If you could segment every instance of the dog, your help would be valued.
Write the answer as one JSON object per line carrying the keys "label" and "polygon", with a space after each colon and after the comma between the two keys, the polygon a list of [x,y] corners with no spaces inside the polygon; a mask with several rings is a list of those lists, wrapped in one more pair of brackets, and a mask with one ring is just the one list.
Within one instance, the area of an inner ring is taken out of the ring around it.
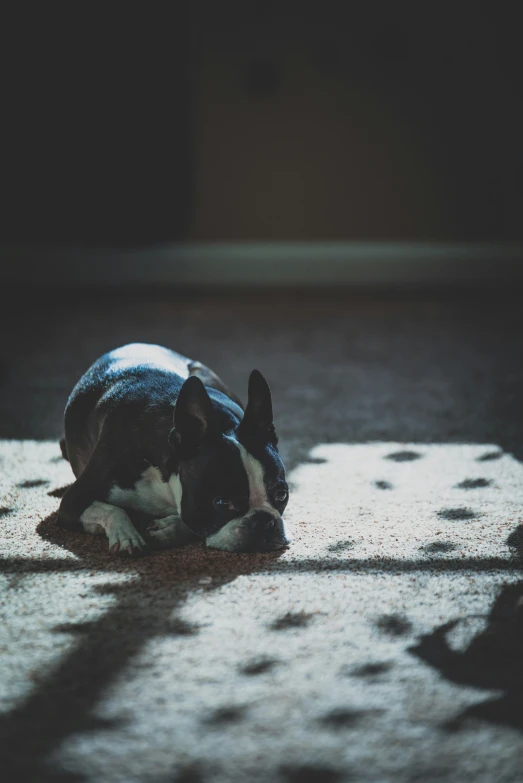
{"label": "dog", "polygon": [[[289,495],[284,466],[278,452],[270,388],[261,373],[254,369],[250,375],[246,408],[211,369],[169,349],[157,345],[133,344],[110,351],[95,362],[75,386],[66,405],[64,420],[65,434],[61,441],[63,457],[69,460],[76,479],[61,500],[57,524],[68,530],[107,535],[110,552],[131,555],[143,554],[149,545],[168,548],[203,539],[207,546],[230,552],[259,552],[285,548],[290,540],[282,519]],[[149,520],[148,529],[140,532],[131,520],[132,515]]]}

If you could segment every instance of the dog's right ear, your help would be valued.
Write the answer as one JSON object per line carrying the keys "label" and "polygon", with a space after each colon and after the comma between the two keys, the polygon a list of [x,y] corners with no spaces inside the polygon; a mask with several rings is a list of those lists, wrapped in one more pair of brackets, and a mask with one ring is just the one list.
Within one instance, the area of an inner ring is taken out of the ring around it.
{"label": "dog's right ear", "polygon": [[248,401],[244,416],[238,428],[238,435],[240,442],[247,441],[254,439],[277,446],[278,441],[273,422],[273,413],[271,393],[269,385],[263,375],[258,370],[254,370],[250,373],[248,388]]}
{"label": "dog's right ear", "polygon": [[205,440],[214,429],[215,421],[215,415],[210,398],[201,380],[197,377],[191,376],[184,382],[175,405],[174,416],[174,426],[169,435],[169,443],[186,457],[194,455]]}

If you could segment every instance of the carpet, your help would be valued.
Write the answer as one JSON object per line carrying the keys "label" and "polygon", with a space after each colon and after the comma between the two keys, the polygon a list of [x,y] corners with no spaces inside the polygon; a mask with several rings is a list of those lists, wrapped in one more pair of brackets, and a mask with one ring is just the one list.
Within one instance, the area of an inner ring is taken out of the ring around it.
{"label": "carpet", "polygon": [[294,539],[285,553],[232,555],[194,546],[128,561],[110,556],[104,538],[63,532],[54,523],[60,497],[73,476],[55,441],[4,440],[0,442],[0,710],[1,763],[5,781],[203,782],[306,783],[430,781],[520,781],[523,758],[523,586],[520,551],[523,541],[523,464],[493,443],[364,442],[318,443],[294,463],[289,477],[292,493],[286,516]]}

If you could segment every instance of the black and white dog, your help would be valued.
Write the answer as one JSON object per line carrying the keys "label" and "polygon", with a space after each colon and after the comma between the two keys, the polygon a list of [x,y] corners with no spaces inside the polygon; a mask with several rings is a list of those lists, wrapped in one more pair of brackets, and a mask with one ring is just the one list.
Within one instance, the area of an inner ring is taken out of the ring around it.
{"label": "black and white dog", "polygon": [[165,348],[146,344],[131,344],[106,354],[93,364],[72,391],[65,410],[65,437],[61,442],[63,456],[70,461],[76,480],[61,500],[58,522],[64,528],[108,535],[110,552],[137,554],[147,546],[145,540],[133,524],[130,516],[139,512],[153,522],[144,535],[160,546],[169,547],[204,538],[208,546],[232,552],[266,551],[285,547],[289,543],[282,517],[289,496],[284,467],[277,450],[270,389],[262,375],[256,369],[250,374],[246,412],[239,401],[209,368]]}

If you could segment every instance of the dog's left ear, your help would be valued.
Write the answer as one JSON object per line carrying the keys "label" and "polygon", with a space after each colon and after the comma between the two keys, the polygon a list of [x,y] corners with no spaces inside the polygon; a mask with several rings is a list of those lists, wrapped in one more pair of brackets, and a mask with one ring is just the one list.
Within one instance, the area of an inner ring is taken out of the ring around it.
{"label": "dog's left ear", "polygon": [[253,438],[276,446],[278,441],[273,422],[273,413],[270,387],[262,374],[257,370],[253,370],[250,375],[248,387],[248,401],[244,416],[238,431],[239,437]]}

